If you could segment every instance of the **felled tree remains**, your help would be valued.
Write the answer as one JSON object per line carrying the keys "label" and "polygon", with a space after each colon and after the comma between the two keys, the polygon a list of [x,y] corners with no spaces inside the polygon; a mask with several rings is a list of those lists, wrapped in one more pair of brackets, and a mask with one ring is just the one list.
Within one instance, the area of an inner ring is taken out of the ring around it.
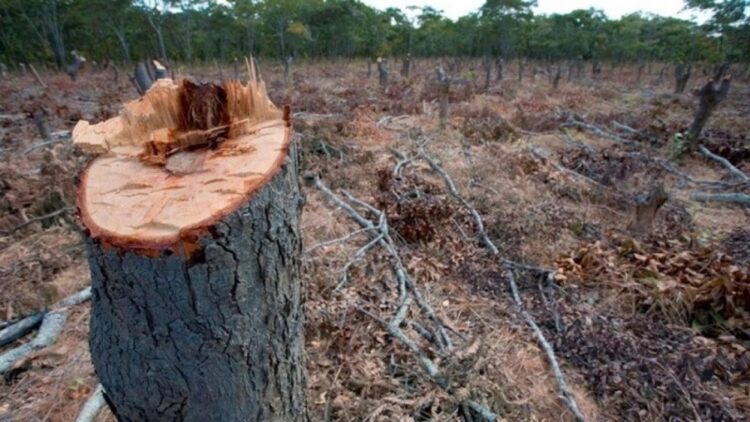
{"label": "felled tree remains", "polygon": [[99,155],[83,173],[79,190],[79,206],[92,276],[93,297],[90,336],[91,358],[110,405],[119,420],[150,420],[221,421],[264,420],[307,421],[303,351],[302,289],[299,277],[301,195],[297,177],[296,147],[292,141],[290,118],[271,103],[250,64],[250,82],[227,81],[220,85],[160,79],[141,99],[127,104],[119,116],[93,126],[82,120],[73,131],[74,144]]}

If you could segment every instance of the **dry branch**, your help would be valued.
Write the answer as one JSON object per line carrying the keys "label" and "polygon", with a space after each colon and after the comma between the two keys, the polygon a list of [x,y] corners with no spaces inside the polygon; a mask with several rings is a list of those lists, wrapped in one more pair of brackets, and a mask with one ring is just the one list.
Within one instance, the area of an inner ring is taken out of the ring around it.
{"label": "dry branch", "polygon": [[74,207],[65,207],[56,211],[40,216],[30,219],[20,224],[9,230],[1,232],[0,233],[1,236],[6,236],[10,235],[23,228],[31,224],[38,222],[61,215],[74,210]]}
{"label": "dry branch", "polygon": [[621,137],[615,134],[609,133],[598,127],[575,119],[571,117],[561,127],[572,127],[591,132],[600,137],[606,139],[619,143],[627,145],[636,145],[633,141]]}
{"label": "dry branch", "polygon": [[41,78],[37,71],[33,65],[34,64],[29,64],[29,67],[32,73],[39,84],[43,89],[47,89],[47,86]]}
{"label": "dry branch", "polygon": [[89,287],[62,300],[53,307],[54,311],[47,313],[44,317],[36,337],[31,341],[8,351],[0,356],[0,374],[3,374],[10,370],[17,361],[25,357],[34,351],[43,349],[54,344],[63,330],[69,308],[90,299],[91,295],[91,288]]}
{"label": "dry branch", "polygon": [[702,145],[698,146],[702,154],[703,154],[710,159],[717,162],[723,166],[733,175],[744,182],[750,182],[750,177],[749,177],[736,167],[728,160],[718,155],[713,153]]}
{"label": "dry branch", "polygon": [[75,421],[76,422],[94,422],[102,409],[106,404],[104,396],[103,386],[99,383],[92,394],[82,407]]}
{"label": "dry branch", "polygon": [[[418,333],[429,341],[441,351],[451,352],[452,345],[446,330],[447,325],[439,318],[406,272],[394,243],[390,235],[387,218],[382,211],[344,192],[345,200],[325,186],[318,176],[314,176],[314,185],[339,207],[348,213],[350,217],[365,229],[379,234],[371,234],[373,239],[355,254],[355,258],[364,253],[377,243],[390,255],[392,268],[399,286],[399,301],[397,309],[389,322],[361,307],[356,307],[359,311],[381,324],[391,336],[414,353],[425,373],[443,390],[450,393],[447,380],[442,377],[439,367],[417,343],[403,332],[401,325],[405,323],[415,328]],[[406,319],[410,307],[414,302],[435,326],[434,332]],[[492,411],[474,401],[468,400],[463,403],[468,406],[482,418],[487,421],[494,421],[498,418]],[[366,209],[377,216],[379,221],[378,226],[361,214],[348,202]],[[468,340],[463,335],[451,329],[457,335],[464,340]]]}
{"label": "dry branch", "polygon": [[738,193],[716,193],[696,192],[692,194],[692,199],[696,201],[703,202],[716,202],[735,203],[742,204],[748,206],[750,205],[750,195],[746,194]]}
{"label": "dry branch", "polygon": [[4,346],[24,336],[41,324],[46,314],[45,310],[26,317],[7,326],[0,331],[0,347]]}
{"label": "dry branch", "polygon": [[599,187],[603,187],[603,185],[595,180],[573,170],[567,168],[563,166],[559,163],[553,160],[543,151],[538,148],[531,148],[532,155],[543,162],[548,162],[560,172],[574,176]]}
{"label": "dry branch", "polygon": [[532,317],[525,309],[519,295],[512,268],[523,268],[523,264],[514,263],[500,256],[498,249],[485,230],[481,215],[458,192],[453,181],[446,171],[441,168],[424,150],[420,148],[420,155],[428,162],[430,166],[444,181],[452,196],[470,212],[474,218],[477,232],[491,255],[500,259],[508,273],[508,281],[514,303],[517,309],[532,330],[540,347],[544,352],[549,362],[556,380],[558,389],[566,405],[578,421],[586,421],[582,413],[581,413],[560,369],[554,350]]}

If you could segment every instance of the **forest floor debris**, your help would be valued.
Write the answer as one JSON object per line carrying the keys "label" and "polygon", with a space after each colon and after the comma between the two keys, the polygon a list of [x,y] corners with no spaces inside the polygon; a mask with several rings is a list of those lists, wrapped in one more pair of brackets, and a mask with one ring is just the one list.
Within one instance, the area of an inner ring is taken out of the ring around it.
{"label": "forest floor debris", "polygon": [[[426,375],[408,348],[394,340],[387,326],[359,310],[365,302],[370,314],[403,316],[401,327],[420,344],[428,345],[430,318],[420,318],[415,303],[399,315],[399,294],[389,255],[373,252],[349,264],[376,231],[363,230],[311,185],[301,225],[306,243],[305,266],[309,400],[313,420],[462,420],[462,403],[475,402],[506,420],[571,420],[547,361],[515,307],[500,264],[484,252],[470,211],[454,202],[439,176],[418,155],[414,140],[428,136],[430,154],[451,176],[458,190],[483,218],[486,232],[507,259],[556,271],[552,285],[529,271],[516,277],[519,299],[553,348],[575,401],[586,420],[659,419],[743,420],[750,411],[750,318],[748,209],[739,204],[694,202],[694,191],[747,193],[737,172],[750,175],[749,122],[732,111],[746,109],[750,87],[738,81],[704,132],[705,148],[729,161],[731,167],[696,153],[677,163],[667,161],[669,139],[689,125],[693,105],[689,95],[675,96],[668,85],[641,90],[616,73],[592,83],[565,83],[553,92],[546,78],[493,82],[488,95],[465,84],[451,91],[451,114],[443,131],[438,128],[433,62],[418,61],[409,82],[394,76],[385,90],[366,76],[366,64],[303,64],[306,73],[284,89],[280,67],[263,69],[276,104],[291,103],[305,171],[318,174],[332,191],[344,192],[384,212],[405,271],[413,278],[438,319],[470,341],[453,336],[453,359],[434,347],[424,351],[456,388],[447,392]],[[67,130],[80,118],[97,121],[113,116],[122,102],[138,97],[128,80],[113,85],[110,73],[86,68],[74,84],[66,75],[41,74],[51,90],[40,88],[32,75],[14,75],[0,82],[0,95],[9,99],[0,109],[0,228],[1,320],[14,320],[28,316],[87,286],[88,271],[73,214],[63,210],[75,206],[75,176],[86,162],[66,141],[42,143],[29,113],[44,103],[51,133]],[[0,386],[0,419],[72,421],[98,386],[87,352],[88,308],[86,304],[70,309],[65,327],[56,344],[34,354]],[[669,198],[654,220],[652,233],[641,237],[628,233],[636,197],[658,180],[664,181]],[[215,69],[195,68],[192,76],[217,79]],[[0,354],[32,339],[34,332],[1,348]],[[96,420],[114,420],[106,409]],[[347,282],[340,284],[346,266]]]}

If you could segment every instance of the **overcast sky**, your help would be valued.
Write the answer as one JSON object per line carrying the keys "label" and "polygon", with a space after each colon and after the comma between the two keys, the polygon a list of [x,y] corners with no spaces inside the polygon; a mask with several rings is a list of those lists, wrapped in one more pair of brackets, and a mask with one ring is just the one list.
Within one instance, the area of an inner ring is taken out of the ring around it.
{"label": "overcast sky", "polygon": [[[565,13],[577,9],[585,9],[592,7],[603,10],[611,18],[618,18],[623,15],[638,11],[648,12],[664,16],[673,16],[688,19],[692,16],[690,12],[680,12],[683,7],[683,0],[555,0],[537,0],[538,7],[534,9],[536,13]],[[384,9],[388,7],[395,7],[404,8],[411,5],[422,6],[428,5],[443,11],[452,20],[476,10],[483,4],[485,0],[361,0],[365,3],[380,9]]]}

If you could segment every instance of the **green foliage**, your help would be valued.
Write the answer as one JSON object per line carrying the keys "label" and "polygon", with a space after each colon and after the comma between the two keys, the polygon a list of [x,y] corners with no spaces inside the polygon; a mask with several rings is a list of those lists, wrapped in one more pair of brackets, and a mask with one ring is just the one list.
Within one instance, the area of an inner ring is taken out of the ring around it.
{"label": "green foliage", "polygon": [[161,30],[167,57],[173,61],[228,61],[251,54],[275,58],[291,56],[314,58],[339,57],[375,57],[383,55],[445,56],[460,55],[554,59],[633,61],[650,60],[688,61],[748,61],[750,57],[750,37],[747,0],[686,0],[686,7],[712,12],[713,19],[702,26],[680,19],[634,14],[612,21],[597,9],[576,10],[566,14],[533,15],[534,0],[488,0],[476,12],[453,21],[432,7],[378,10],[353,0],[0,0],[0,61],[10,64],[21,62],[56,62],[60,66],[69,60],[66,51],[76,49],[92,61],[114,60],[127,61],[160,56],[157,30]]}

